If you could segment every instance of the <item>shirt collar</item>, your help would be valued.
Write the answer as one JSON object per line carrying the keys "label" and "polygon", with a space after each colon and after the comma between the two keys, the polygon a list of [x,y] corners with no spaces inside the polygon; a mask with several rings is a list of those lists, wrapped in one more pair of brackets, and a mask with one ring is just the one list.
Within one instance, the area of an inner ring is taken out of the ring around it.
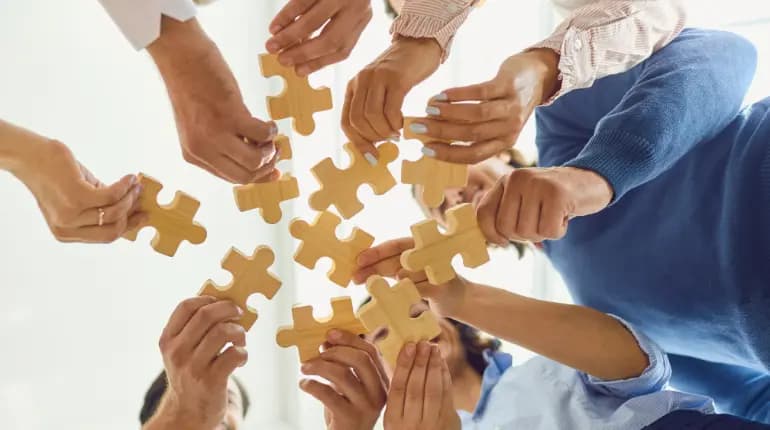
{"label": "shirt collar", "polygon": [[512,367],[513,360],[511,355],[503,352],[494,352],[490,350],[485,350],[484,356],[488,363],[482,378],[482,384],[480,397],[473,415],[473,419],[478,418],[483,415],[488,401],[492,391],[500,380],[502,376],[508,369]]}

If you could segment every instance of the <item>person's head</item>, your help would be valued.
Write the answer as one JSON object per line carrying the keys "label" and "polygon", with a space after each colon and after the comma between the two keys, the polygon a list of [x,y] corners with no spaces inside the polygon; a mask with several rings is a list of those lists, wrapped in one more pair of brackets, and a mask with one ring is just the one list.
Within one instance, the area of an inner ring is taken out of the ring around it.
{"label": "person's head", "polygon": [[392,18],[397,17],[400,12],[402,5],[403,7],[404,0],[385,0],[385,9],[387,14]]}
{"label": "person's head", "polygon": [[[435,338],[430,340],[431,343],[436,344],[452,375],[455,376],[469,369],[482,376],[487,366],[487,361],[485,357],[485,351],[495,352],[501,348],[501,341],[484,335],[476,329],[463,323],[448,318],[444,318],[435,313],[442,332]],[[365,336],[366,340],[374,344],[387,335],[387,328],[381,327],[374,330]],[[425,312],[433,312],[425,301],[411,308],[411,316],[416,317]],[[388,373],[388,377],[392,377],[392,369],[387,364],[383,362],[384,367]],[[372,298],[368,297],[361,305],[362,306],[369,302]]]}
{"label": "person's head", "polygon": [[[477,206],[486,193],[490,191],[500,178],[519,168],[533,167],[534,163],[529,162],[519,151],[512,149],[477,164],[469,166],[467,184],[463,187],[447,188],[444,193],[444,200],[438,208],[429,208],[422,198],[422,186],[416,185],[413,189],[413,195],[425,215],[439,222],[442,226],[446,226],[446,211],[460,204],[469,203]],[[523,244],[511,243],[522,256],[525,248]]]}
{"label": "person's head", "polygon": [[[241,382],[233,376],[229,379],[228,388],[228,403],[227,412],[222,422],[216,428],[210,430],[237,430],[241,429],[243,421],[248,411],[250,404],[249,398],[247,392]],[[168,383],[165,371],[163,371],[153,382],[145,395],[143,405],[140,412],[140,421],[142,425],[146,424],[155,414],[168,387]]]}

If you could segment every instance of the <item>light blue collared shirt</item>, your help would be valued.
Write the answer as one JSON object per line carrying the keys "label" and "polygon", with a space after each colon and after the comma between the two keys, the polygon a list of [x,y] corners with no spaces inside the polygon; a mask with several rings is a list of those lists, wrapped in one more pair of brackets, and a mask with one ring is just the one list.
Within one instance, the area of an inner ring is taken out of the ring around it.
{"label": "light blue collared shirt", "polygon": [[641,348],[648,355],[649,365],[639,377],[625,380],[604,381],[542,357],[535,357],[521,366],[512,366],[512,356],[502,353],[488,354],[489,364],[483,376],[481,396],[474,412],[459,411],[463,430],[638,430],[653,423],[670,412],[679,409],[696,410],[705,413],[714,413],[713,403],[710,398],[673,391],[666,389],[671,373],[671,368],[666,354],[652,341],[618,318],[636,338]]}

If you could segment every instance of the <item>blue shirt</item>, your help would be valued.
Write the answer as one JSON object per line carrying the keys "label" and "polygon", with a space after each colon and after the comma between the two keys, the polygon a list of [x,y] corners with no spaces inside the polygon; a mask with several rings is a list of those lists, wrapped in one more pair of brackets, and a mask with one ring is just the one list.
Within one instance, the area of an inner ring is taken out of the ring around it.
{"label": "blue shirt", "polygon": [[497,429],[540,430],[637,430],[653,423],[673,410],[687,409],[708,413],[714,412],[711,400],[701,396],[686,394],[665,389],[671,374],[671,369],[665,353],[650,340],[626,324],[648,357],[649,366],[639,377],[627,380],[605,381],[595,378],[543,357],[536,357],[519,366],[512,366],[511,355],[498,353],[489,356],[489,364],[483,376],[480,399],[473,414],[459,410],[463,430],[493,430]]}
{"label": "blue shirt", "polygon": [[597,81],[592,88],[572,92],[538,111],[538,147],[542,166],[573,166],[598,172],[612,184],[616,196],[611,206],[595,215],[573,219],[563,240],[544,243],[545,250],[577,302],[624,318],[672,355],[674,386],[713,397],[721,410],[760,421],[770,421],[770,234],[770,99],[741,110],[741,103],[755,71],[756,53],[751,43],[731,33],[690,29],[631,71]]}

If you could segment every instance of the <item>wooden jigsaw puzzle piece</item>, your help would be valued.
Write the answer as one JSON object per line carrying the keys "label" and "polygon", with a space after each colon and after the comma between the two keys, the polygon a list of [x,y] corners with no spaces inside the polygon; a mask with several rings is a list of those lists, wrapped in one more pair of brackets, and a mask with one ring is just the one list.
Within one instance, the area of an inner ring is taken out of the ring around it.
{"label": "wooden jigsaw puzzle piece", "polygon": [[411,279],[404,279],[391,288],[386,280],[378,276],[371,276],[367,282],[367,290],[373,299],[358,311],[358,316],[366,328],[371,332],[382,326],[387,327],[388,333],[385,338],[377,342],[379,350],[387,362],[394,368],[400,350],[406,343],[432,339],[438,336],[441,331],[435,316],[429,310],[416,317],[412,317],[411,310],[413,305],[420,303],[422,299]]}
{"label": "wooden jigsaw puzzle piece", "polygon": [[283,78],[285,82],[284,90],[277,96],[271,96],[267,97],[269,115],[272,119],[277,120],[292,117],[294,129],[299,133],[306,136],[312,134],[315,128],[315,122],[313,118],[313,113],[332,109],[332,98],[330,89],[326,87],[315,89],[310,86],[307,77],[299,77],[293,68],[283,66],[278,62],[277,55],[269,54],[262,54],[259,59],[263,76],[268,77],[279,76]]}
{"label": "wooden jigsaw puzzle piece", "polygon": [[326,158],[311,169],[321,188],[312,194],[309,199],[309,203],[312,208],[318,211],[326,210],[330,205],[334,205],[341,216],[347,220],[362,210],[363,205],[358,198],[357,193],[361,185],[368,184],[376,195],[381,195],[393,188],[396,184],[396,180],[386,166],[397,159],[399,153],[398,148],[394,143],[386,142],[378,147],[379,157],[376,165],[370,164],[352,143],[345,144],[344,148],[350,159],[349,167],[343,170],[336,167],[331,158]]}
{"label": "wooden jigsaw puzzle piece", "polygon": [[293,153],[291,145],[290,140],[287,135],[279,134],[274,140],[274,144],[276,148],[278,154],[277,161],[281,161],[288,160],[292,159]]}
{"label": "wooden jigsaw puzzle piece", "polygon": [[458,254],[462,255],[464,266],[472,268],[477,267],[489,261],[489,256],[486,241],[478,225],[474,209],[471,204],[463,204],[447,211],[447,218],[450,224],[450,230],[446,235],[439,233],[438,224],[435,220],[426,220],[411,227],[416,247],[401,254],[401,263],[407,270],[416,271],[424,270],[431,284],[438,285],[445,283],[456,277],[456,273],[451,264],[453,257]]}
{"label": "wooden jigsaw puzzle piece", "polygon": [[284,174],[278,181],[242,185],[234,187],[234,194],[237,206],[241,212],[255,209],[259,209],[260,214],[266,222],[273,224],[277,223],[282,218],[282,211],[280,207],[281,202],[290,200],[299,197],[299,186],[296,178],[288,174]]}
{"label": "wooden jigsaw puzzle piece", "polygon": [[156,180],[144,174],[139,174],[138,178],[143,190],[139,199],[141,211],[147,213],[148,217],[147,221],[133,230],[126,232],[123,237],[131,241],[135,241],[140,230],[150,225],[156,229],[156,233],[152,240],[151,245],[157,252],[172,257],[176,252],[181,242],[185,240],[193,244],[199,244],[205,241],[207,234],[206,229],[193,220],[199,208],[200,204],[197,200],[187,194],[180,191],[176,192],[171,204],[160,206],[157,201],[158,196],[163,186]]}
{"label": "wooden jigsaw puzzle piece", "polygon": [[335,329],[346,331],[356,335],[367,334],[367,330],[355,314],[350,297],[340,297],[331,299],[332,313],[329,317],[317,321],[313,316],[313,310],[311,306],[296,306],[292,308],[293,326],[285,326],[280,328],[276,336],[277,343],[283,347],[297,346],[301,362],[305,362],[318,356],[320,347],[326,340],[328,331]]}
{"label": "wooden jigsaw puzzle piece", "polygon": [[[402,165],[402,174],[401,181],[406,184],[418,185],[421,187],[420,196],[423,202],[431,208],[439,207],[444,199],[444,193],[447,188],[464,187],[468,182],[468,165],[451,163],[424,156],[416,161],[403,160]],[[423,143],[432,142],[450,144],[450,141],[438,140],[411,131],[410,125],[421,118],[405,117],[403,132],[405,139],[414,139],[419,140]]]}
{"label": "wooden jigsaw puzzle piece", "polygon": [[312,270],[320,258],[327,257],[332,260],[332,268],[327,274],[328,278],[335,283],[343,287],[347,287],[351,280],[353,274],[357,269],[356,259],[361,252],[369,248],[374,243],[374,238],[362,230],[355,228],[349,237],[341,240],[337,238],[336,230],[342,219],[331,213],[325,211],[319,213],[313,223],[309,224],[303,220],[295,219],[290,225],[290,233],[294,238],[302,240],[294,257],[295,261],[307,268]]}
{"label": "wooden jigsaw puzzle piece", "polygon": [[247,257],[235,248],[231,248],[221,263],[222,268],[231,273],[232,280],[227,286],[219,286],[211,280],[206,281],[198,295],[212,296],[220,300],[229,300],[243,309],[244,313],[238,323],[248,331],[257,319],[258,315],[256,310],[248,305],[248,299],[252,294],[260,293],[268,299],[272,299],[281,286],[281,281],[269,271],[270,266],[274,263],[275,257],[273,252],[269,247],[261,246],[256,248],[252,255]]}

